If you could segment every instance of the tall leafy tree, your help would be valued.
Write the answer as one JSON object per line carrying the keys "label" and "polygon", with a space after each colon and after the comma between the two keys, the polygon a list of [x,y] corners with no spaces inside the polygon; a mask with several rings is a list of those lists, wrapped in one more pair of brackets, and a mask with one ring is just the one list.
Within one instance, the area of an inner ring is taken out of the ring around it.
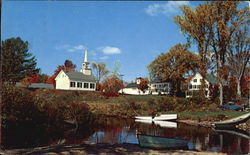
{"label": "tall leafy tree", "polygon": [[211,41],[212,35],[213,34],[209,33],[212,26],[211,16],[207,16],[207,14],[211,12],[211,7],[210,9],[209,4],[202,4],[195,8],[195,10],[191,9],[189,6],[185,5],[184,4],[181,8],[182,13],[183,11],[183,16],[179,15],[174,18],[174,20],[179,26],[183,34],[187,36],[188,43],[196,43],[197,45],[199,54],[201,59],[200,64],[200,69],[199,71],[203,77],[206,77],[207,71],[209,67],[209,57],[211,53],[210,54],[209,48],[209,44]]}
{"label": "tall leafy tree", "polygon": [[2,66],[2,78],[4,82],[9,82],[14,83],[24,78],[25,77],[39,72],[39,70],[36,66],[36,58],[29,51],[28,47],[28,43],[27,41],[23,41],[21,38],[17,37],[18,38],[11,38],[1,42],[2,43],[1,48],[2,56],[1,60]]}
{"label": "tall leafy tree", "polygon": [[215,71],[216,69],[217,74],[220,93],[220,104],[223,105],[223,87],[225,84],[225,70],[227,63],[227,59],[229,52],[229,46],[234,35],[240,27],[248,21],[249,21],[249,12],[248,8],[239,8],[238,6],[239,2],[235,1],[214,1],[212,2],[208,2],[199,6],[194,10],[190,9],[188,6],[184,6],[182,9],[184,16],[176,16],[175,20],[181,28],[189,37],[194,39],[198,43],[199,53],[203,57],[207,51],[210,51],[214,57]]}
{"label": "tall leafy tree", "polygon": [[173,90],[176,95],[180,93],[181,91],[181,82],[186,74],[190,72],[190,71],[195,72],[199,67],[200,57],[197,55],[187,50],[187,46],[182,44],[177,44],[169,50],[170,51],[163,54],[162,54],[155,59],[148,67],[150,73],[151,79],[158,79],[162,81],[170,81],[172,82]]}
{"label": "tall leafy tree", "polygon": [[241,83],[243,82],[243,78],[246,70],[247,64],[249,64],[250,56],[250,40],[249,25],[247,24],[245,25],[235,33],[232,39],[231,44],[229,44],[229,63],[232,75],[233,76],[236,78],[237,88],[237,95],[240,99],[241,97]]}
{"label": "tall leafy tree", "polygon": [[94,71],[95,75],[98,80],[98,84],[102,79],[102,78],[106,76],[109,72],[106,68],[106,64],[102,62],[98,63],[94,63],[93,61],[92,66],[92,67]]}

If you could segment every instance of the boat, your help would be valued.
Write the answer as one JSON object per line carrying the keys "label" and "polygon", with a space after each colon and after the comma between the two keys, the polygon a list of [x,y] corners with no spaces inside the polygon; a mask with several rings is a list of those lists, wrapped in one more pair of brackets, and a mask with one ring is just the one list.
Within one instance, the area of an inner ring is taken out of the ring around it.
{"label": "boat", "polygon": [[187,148],[188,146],[188,140],[177,137],[169,137],[171,138],[165,137],[155,136],[147,135],[137,134],[137,137],[139,142],[139,146],[142,147],[154,149],[167,149],[172,148],[170,149],[177,148]]}
{"label": "boat", "polygon": [[228,128],[224,129],[216,129],[214,128],[213,130],[220,133],[225,133],[234,135],[242,137],[250,140],[250,133],[246,131],[240,129],[234,128],[226,129]]}
{"label": "boat", "polygon": [[248,113],[243,115],[242,115],[234,118],[223,121],[217,122],[212,123],[212,126],[215,128],[232,128],[241,123],[245,122],[250,119],[250,113]]}
{"label": "boat", "polygon": [[153,124],[161,126],[159,127],[172,128],[177,128],[177,123],[176,122],[164,121],[154,121],[150,120],[136,119],[135,122],[138,122],[148,124]]}
{"label": "boat", "polygon": [[159,127],[172,128],[177,128],[177,123],[176,122],[164,121],[154,121],[155,124],[161,126]]}
{"label": "boat", "polygon": [[137,116],[135,117],[136,119],[145,120],[159,121],[176,120],[177,118],[177,114],[161,114],[163,115],[153,117],[151,116]]}

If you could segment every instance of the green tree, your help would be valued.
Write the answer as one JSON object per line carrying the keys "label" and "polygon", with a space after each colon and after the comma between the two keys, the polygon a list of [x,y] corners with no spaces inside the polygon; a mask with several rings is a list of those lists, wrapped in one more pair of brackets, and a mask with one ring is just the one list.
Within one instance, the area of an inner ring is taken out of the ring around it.
{"label": "green tree", "polygon": [[4,82],[9,82],[14,83],[22,79],[27,76],[29,76],[35,73],[38,73],[40,69],[36,68],[36,59],[28,50],[28,43],[27,41],[23,41],[21,38],[17,37],[18,38],[11,38],[4,41],[2,41],[1,49],[2,55],[1,61],[2,65],[2,78]]}
{"label": "green tree", "polygon": [[106,64],[102,62],[98,63],[93,62],[92,65],[92,67],[94,71],[95,76],[98,80],[98,84],[102,79],[102,78],[106,76],[109,72],[106,68]]}
{"label": "green tree", "polygon": [[186,74],[190,72],[191,71],[195,72],[199,67],[200,57],[197,55],[187,50],[187,45],[177,44],[169,50],[170,51],[163,54],[162,54],[155,59],[148,67],[150,73],[151,79],[158,79],[162,81],[171,81],[175,95],[179,94],[181,91],[181,82]]}

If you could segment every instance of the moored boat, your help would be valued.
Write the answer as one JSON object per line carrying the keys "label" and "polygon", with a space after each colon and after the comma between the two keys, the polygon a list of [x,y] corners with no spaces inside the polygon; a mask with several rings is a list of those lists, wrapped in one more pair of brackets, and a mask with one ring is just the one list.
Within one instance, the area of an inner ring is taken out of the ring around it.
{"label": "moored boat", "polygon": [[250,119],[250,113],[249,113],[242,115],[234,118],[219,122],[216,122],[212,123],[212,126],[216,128],[230,128],[234,127],[239,124],[245,122]]}
{"label": "moored boat", "polygon": [[145,120],[159,121],[170,120],[176,120],[177,118],[177,114],[163,114],[165,115],[155,116],[156,117],[150,116],[137,116],[135,117],[136,119]]}
{"label": "moored boat", "polygon": [[172,128],[177,128],[177,123],[176,122],[164,121],[157,121],[147,120],[139,119],[135,119],[135,122],[138,122],[148,124],[153,124],[161,126],[159,127]]}
{"label": "moored boat", "polygon": [[176,137],[172,137],[170,138],[166,137],[154,136],[138,134],[137,137],[138,137],[139,145],[142,147],[150,148],[155,149],[160,149],[177,148],[187,148],[188,146],[188,141],[184,139]]}

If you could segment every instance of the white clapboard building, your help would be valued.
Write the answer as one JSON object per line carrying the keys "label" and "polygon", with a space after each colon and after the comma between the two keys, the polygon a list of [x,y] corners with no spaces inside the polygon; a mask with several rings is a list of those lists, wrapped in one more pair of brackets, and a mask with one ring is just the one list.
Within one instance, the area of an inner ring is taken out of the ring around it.
{"label": "white clapboard building", "polygon": [[95,91],[96,89],[96,79],[93,77],[91,69],[88,67],[89,63],[87,59],[87,51],[85,51],[85,55],[84,60],[82,64],[82,68],[81,68],[80,72],[74,71],[65,71],[61,70],[55,79],[56,83],[56,89],[71,90],[76,90],[91,91]]}

